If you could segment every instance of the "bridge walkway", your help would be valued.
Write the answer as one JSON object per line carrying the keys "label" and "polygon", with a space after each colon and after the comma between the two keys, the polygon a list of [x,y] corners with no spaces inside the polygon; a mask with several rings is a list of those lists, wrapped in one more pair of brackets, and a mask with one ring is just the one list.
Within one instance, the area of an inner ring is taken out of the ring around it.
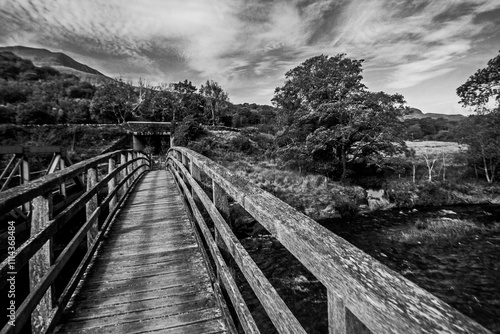
{"label": "bridge walkway", "polygon": [[213,290],[202,252],[185,209],[182,198],[171,174],[163,169],[148,173],[135,188],[129,199],[125,201],[84,279],[71,301],[56,331],[58,333],[141,333],[145,332],[178,333],[226,333],[228,326],[223,314],[219,300]]}

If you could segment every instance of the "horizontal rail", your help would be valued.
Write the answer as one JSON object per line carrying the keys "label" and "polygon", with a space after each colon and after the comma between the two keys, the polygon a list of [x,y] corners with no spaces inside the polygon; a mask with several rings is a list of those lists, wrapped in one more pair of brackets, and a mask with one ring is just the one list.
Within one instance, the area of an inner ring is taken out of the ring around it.
{"label": "horizontal rail", "polygon": [[[30,286],[30,293],[22,302],[11,319],[15,323],[8,323],[1,329],[0,333],[18,333],[30,319],[33,332],[42,333],[53,329],[94,253],[102,236],[119,206],[140,176],[149,169],[150,163],[147,157],[131,150],[123,150],[102,155],[79,163],[21,186],[10,189],[0,195],[0,208],[7,211],[28,201],[33,201],[33,212],[32,229],[30,238],[14,250],[10,244],[9,257],[0,264],[0,285],[7,283],[7,276],[29,264]],[[55,217],[51,218],[51,194],[54,187],[86,172],[87,190]],[[52,286],[76,250],[85,238],[87,238],[87,252],[56,304],[52,305]],[[78,213],[86,210],[87,219],[56,259],[52,259],[52,237]],[[99,180],[97,176],[97,169],[102,161],[107,161],[107,173]],[[98,194],[107,188],[107,196],[99,203]],[[120,165],[115,167],[115,158],[119,158]],[[99,221],[104,221],[103,225],[99,227]],[[103,212],[108,213],[103,218]],[[16,301],[16,306],[21,301]]]}
{"label": "horizontal rail", "polygon": [[132,153],[134,150],[123,150],[109,153],[86,160],[75,164],[64,169],[37,179],[27,184],[12,188],[0,193],[0,212],[8,212],[32,199],[45,193],[49,190],[82,174],[88,169],[95,167],[100,163],[121,153]]}
{"label": "horizontal rail", "polygon": [[[187,180],[198,196],[202,195],[193,179],[200,180],[197,175],[201,171],[211,178],[215,188],[219,187],[239,204],[261,224],[328,289],[329,327],[331,333],[354,333],[346,326],[345,317],[347,309],[373,333],[491,333],[486,329],[439,299],[385,266],[373,258],[272,195],[207,158],[187,148],[173,147],[168,152],[169,168],[178,172],[180,179]],[[234,241],[226,226],[213,211],[212,206],[202,199],[203,204],[211,215],[226,247],[231,253],[245,276],[247,262],[237,259],[243,253]],[[268,293],[261,285],[252,281],[261,274],[259,269],[252,266],[250,273],[254,277],[248,281],[257,296]],[[267,301],[260,300],[272,320],[273,306],[266,305]],[[278,324],[277,328],[281,333],[292,332],[289,328],[282,329]],[[296,325],[289,322],[288,327]]]}

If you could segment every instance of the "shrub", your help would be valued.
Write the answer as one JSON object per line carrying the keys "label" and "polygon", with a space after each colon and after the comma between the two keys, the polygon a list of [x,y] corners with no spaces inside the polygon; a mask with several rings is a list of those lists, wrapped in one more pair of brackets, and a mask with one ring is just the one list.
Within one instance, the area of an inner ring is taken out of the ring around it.
{"label": "shrub", "polygon": [[352,218],[358,215],[359,211],[359,208],[357,204],[353,201],[349,199],[341,199],[338,201],[336,201],[335,206],[334,206],[342,218]]}
{"label": "shrub", "polygon": [[248,152],[252,149],[252,145],[250,141],[247,137],[241,136],[236,136],[230,140],[230,149],[235,150],[243,152]]}
{"label": "shrub", "polygon": [[204,133],[204,129],[199,123],[194,120],[193,116],[190,115],[183,120],[178,126],[175,130],[174,135],[174,141],[175,145],[180,146],[187,146],[190,141],[194,140],[199,137]]}

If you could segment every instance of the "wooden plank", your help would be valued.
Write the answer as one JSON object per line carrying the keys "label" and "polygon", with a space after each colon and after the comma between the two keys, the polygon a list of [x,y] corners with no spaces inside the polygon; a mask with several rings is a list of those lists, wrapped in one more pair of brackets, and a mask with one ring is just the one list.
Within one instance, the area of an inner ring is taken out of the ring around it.
{"label": "wooden plank", "polygon": [[[88,222],[98,207],[99,205],[98,201],[97,194],[96,194],[86,202],[86,216]],[[87,191],[91,191],[95,187],[97,183],[97,170],[94,168],[88,168],[86,178],[87,187]],[[90,248],[95,240],[98,233],[98,222],[96,221],[90,228],[87,234],[87,248]]]}
{"label": "wooden plank", "polygon": [[[129,333],[151,331],[183,333],[182,326],[194,331],[189,334],[202,333],[224,333],[227,329],[220,307],[214,294],[201,252],[185,210],[178,210],[182,199],[171,176],[165,171],[155,171],[147,174],[132,193],[115,220],[112,227],[107,233],[107,239],[95,256],[95,260],[86,275],[86,279],[70,302],[72,306],[64,313],[61,324],[58,329],[59,333],[85,331],[95,333]],[[137,202],[163,203],[140,211],[127,210]],[[166,205],[162,202],[172,203]]]}
{"label": "wooden plank", "polygon": [[[229,226],[225,221],[222,215],[203,190],[188,173],[186,169],[180,162],[176,161],[177,166],[187,177],[210,216],[216,228],[219,232],[220,238],[225,244],[227,250],[237,264],[259,300],[266,311],[277,330],[281,333],[305,333],[304,329],[287,306],[269,281],[255,263],[234,234]],[[177,180],[181,181],[180,176]]]}
{"label": "wooden plank", "polygon": [[[30,291],[34,290],[49,270],[53,260],[52,240],[48,240],[45,244],[29,261],[29,271]],[[33,218],[31,224],[31,235],[34,235],[44,228],[49,223],[51,216],[51,200],[50,196],[39,196],[33,200]],[[42,333],[47,329],[49,318],[52,308],[52,292],[50,288],[44,295],[41,301],[31,315],[31,325],[33,333]]]}
{"label": "wooden plank", "polygon": [[178,164],[173,163],[181,152],[186,155],[205,173],[218,184],[236,201],[260,223],[312,273],[330,290],[338,294],[350,311],[374,333],[490,333],[487,329],[465,316],[442,301],[390,269],[309,218],[260,188],[245,180],[207,158],[189,149],[174,146],[169,152],[169,162],[179,168]]}
{"label": "wooden plank", "polygon": [[[187,192],[187,188],[185,184],[180,182],[187,196],[186,196],[197,223],[208,246],[209,250],[216,265],[218,276],[227,292],[234,309],[236,312],[241,325],[245,333],[260,333],[260,332],[245,301],[242,296],[234,279],[234,275],[231,273],[229,268],[226,264],[221,252],[212,235],[201,213],[195,203],[195,195],[198,187],[192,187],[192,195]],[[177,180],[180,180],[177,172],[174,172]],[[192,177],[195,182],[199,180]]]}
{"label": "wooden plank", "polygon": [[328,299],[328,322],[329,334],[355,334],[347,332],[346,325],[346,311],[345,306],[341,298],[338,297],[334,292],[328,291],[327,297]]}

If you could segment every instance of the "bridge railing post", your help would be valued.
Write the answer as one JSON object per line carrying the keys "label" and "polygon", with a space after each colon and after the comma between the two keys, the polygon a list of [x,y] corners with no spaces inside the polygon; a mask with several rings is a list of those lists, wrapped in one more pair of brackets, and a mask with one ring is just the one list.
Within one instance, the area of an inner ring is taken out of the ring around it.
{"label": "bridge railing post", "polygon": [[[129,188],[132,183],[134,179],[134,178],[132,175],[128,180],[127,185],[127,189]],[[133,153],[131,152],[130,151],[127,155],[127,161],[132,161],[133,159]],[[133,170],[133,166],[131,163],[127,168],[127,174],[131,174]]]}
{"label": "bridge railing post", "polygon": [[[29,182],[30,180],[30,170],[29,163],[25,154],[21,157],[20,174],[21,180],[21,184],[25,184]],[[30,207],[30,202],[26,202],[23,206],[23,208],[25,212],[29,212],[31,208]]]}
{"label": "bridge railing post", "polygon": [[[67,197],[66,187],[66,183],[64,182],[62,182],[59,186],[60,190],[60,194],[65,198]],[[59,161],[59,169],[62,170],[66,167],[65,161],[61,156],[61,159]]]}
{"label": "bridge railing post", "polygon": [[[87,191],[91,190],[97,183],[97,171],[95,167],[87,169]],[[90,220],[91,216],[98,206],[98,199],[96,193],[86,204],[86,217],[87,221]],[[90,249],[98,233],[98,222],[96,221],[90,228],[87,233],[87,247]]]}
{"label": "bridge railing post", "polygon": [[343,299],[334,292],[329,289],[327,295],[328,301],[328,322],[329,334],[356,334],[356,329],[349,325],[346,320],[347,312]]}
{"label": "bridge railing post", "polygon": [[[116,166],[114,157],[110,157],[108,161],[108,174],[110,174],[115,170]],[[116,176],[111,178],[111,179],[108,183],[108,194],[109,194],[115,189],[116,185]],[[117,201],[116,196],[113,196],[110,201],[109,204],[109,210],[111,213],[113,209],[116,205]]]}
{"label": "bridge railing post", "polygon": [[[230,211],[227,193],[212,179],[213,203],[229,226],[231,227],[230,218]],[[215,227],[215,241],[220,250],[231,273],[234,278],[235,275],[234,266],[234,262],[227,247],[224,242],[219,230]],[[219,272],[217,272],[217,278],[220,284],[220,279]]]}
{"label": "bridge railing post", "polygon": [[[29,261],[29,277],[30,291],[33,291],[40,282],[49,269],[53,261],[53,254],[52,239],[49,239],[46,243]],[[34,198],[32,203],[33,207],[31,227],[31,236],[33,236],[46,227],[49,223],[52,216],[52,197],[49,192],[48,194]],[[42,333],[48,328],[50,315],[52,311],[53,301],[53,293],[52,289],[48,289],[31,315],[31,319],[32,333]]]}
{"label": "bridge railing post", "polygon": [[[120,165],[122,166],[126,164],[127,160],[127,156],[125,153],[121,153],[120,156]],[[120,198],[121,199],[124,195],[126,192],[127,188],[127,184],[124,184],[120,190],[119,194]],[[120,173],[119,183],[120,182],[125,178],[127,174],[127,170],[126,169],[122,169],[122,170]]]}
{"label": "bridge railing post", "polygon": [[[199,167],[191,160],[190,159],[189,170],[191,175],[196,182],[199,183],[201,182],[201,171]],[[199,201],[199,199],[193,187],[192,189],[192,195],[195,202]]]}
{"label": "bridge railing post", "polygon": [[[187,156],[183,154],[181,154],[181,161],[185,168],[189,171],[190,171],[189,162],[189,160]],[[188,187],[189,189],[189,183],[187,178],[188,177],[183,174],[183,178],[184,182]]]}

